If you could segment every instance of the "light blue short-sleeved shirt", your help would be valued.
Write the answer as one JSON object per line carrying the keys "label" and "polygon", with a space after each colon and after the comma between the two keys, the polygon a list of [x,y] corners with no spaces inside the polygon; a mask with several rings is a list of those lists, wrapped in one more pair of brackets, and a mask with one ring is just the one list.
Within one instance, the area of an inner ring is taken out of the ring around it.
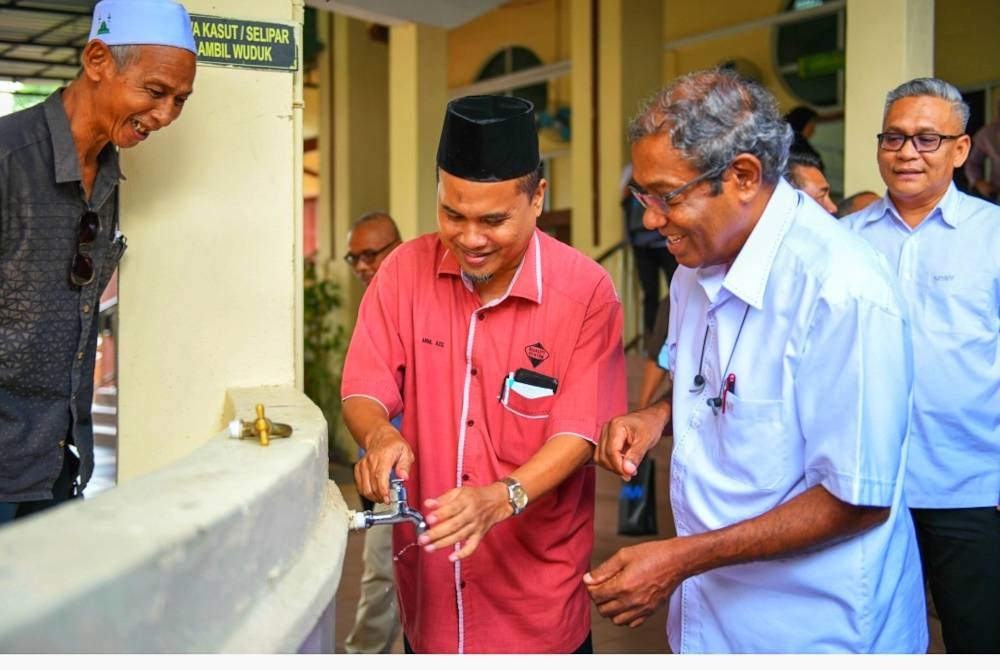
{"label": "light blue short-sleeved shirt", "polygon": [[[678,270],[672,282],[669,334],[660,361],[673,372],[674,446],[671,467],[670,497],[678,535],[685,536],[725,527],[762,514],[819,484],[841,500],[856,505],[891,507],[889,520],[855,537],[805,555],[719,568],[685,580],[670,598],[668,643],[675,652],[926,652],[928,639],[923,584],[912,522],[902,496],[912,370],[905,310],[886,262],[862,240],[840,228],[822,208],[781,179],[760,220],[727,274],[722,266]],[[736,379],[717,414],[706,401],[716,396],[729,373]],[[699,367],[706,382],[701,391],[692,383]]]}
{"label": "light blue short-sleeved shirt", "polygon": [[913,416],[906,484],[907,503],[914,508],[991,507],[1000,503],[1000,207],[962,193],[952,184],[938,205],[916,228],[910,228],[901,218],[888,196],[841,222],[861,235],[885,256],[898,278],[911,318],[914,364]]}

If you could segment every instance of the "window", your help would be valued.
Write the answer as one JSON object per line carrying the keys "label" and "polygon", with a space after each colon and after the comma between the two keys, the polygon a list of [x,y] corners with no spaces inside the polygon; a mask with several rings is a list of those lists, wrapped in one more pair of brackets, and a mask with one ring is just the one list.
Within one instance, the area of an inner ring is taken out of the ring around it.
{"label": "window", "polygon": [[[492,56],[483,67],[476,79],[480,81],[499,77],[542,65],[541,60],[529,49],[517,46],[504,48]],[[538,111],[546,110],[548,103],[548,82],[543,82],[516,89],[496,92],[500,94],[517,96],[531,101]]]}
{"label": "window", "polygon": [[[775,29],[774,54],[776,69],[789,91],[806,103],[821,108],[842,108],[843,99],[845,11],[842,7],[838,11],[780,25]],[[830,0],[789,0],[784,11],[791,13],[818,8]]]}

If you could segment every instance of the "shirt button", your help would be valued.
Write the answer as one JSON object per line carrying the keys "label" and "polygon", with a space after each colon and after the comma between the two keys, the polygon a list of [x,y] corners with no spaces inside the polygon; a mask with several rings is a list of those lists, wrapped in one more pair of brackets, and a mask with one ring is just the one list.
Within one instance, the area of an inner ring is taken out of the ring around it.
{"label": "shirt button", "polygon": [[61,448],[65,447],[66,442],[64,441],[66,440],[60,440],[59,443],[58,443]]}
{"label": "shirt button", "polygon": [[86,314],[90,312],[90,305],[88,304],[89,305],[84,305],[82,309],[83,313]]}
{"label": "shirt button", "polygon": [[82,360],[84,357],[84,353],[85,352],[82,351],[78,352],[77,357],[78,360]]}
{"label": "shirt button", "polygon": [[464,481],[468,481],[470,480],[470,476],[466,473],[463,473],[461,478],[463,482]]}
{"label": "shirt button", "polygon": [[486,316],[484,312],[483,314],[482,312],[478,314],[478,320],[482,321],[485,320]]}
{"label": "shirt button", "polygon": [[466,589],[466,583],[463,579],[460,583],[460,588],[464,589],[465,587]]}
{"label": "shirt button", "polygon": [[475,424],[474,420],[468,420],[466,424],[469,427],[475,426],[473,425]]}
{"label": "shirt button", "polygon": [[476,368],[472,368],[470,371],[471,376],[475,376],[479,373],[478,372]]}

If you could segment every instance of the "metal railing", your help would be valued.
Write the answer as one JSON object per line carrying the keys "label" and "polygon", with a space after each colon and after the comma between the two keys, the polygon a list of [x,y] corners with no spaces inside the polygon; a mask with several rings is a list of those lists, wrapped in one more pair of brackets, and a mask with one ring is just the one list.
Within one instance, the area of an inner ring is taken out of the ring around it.
{"label": "metal railing", "polygon": [[624,311],[624,326],[623,339],[626,352],[637,350],[643,345],[642,306],[641,292],[634,265],[634,257],[631,246],[626,240],[622,240],[593,259],[607,270],[618,288]]}

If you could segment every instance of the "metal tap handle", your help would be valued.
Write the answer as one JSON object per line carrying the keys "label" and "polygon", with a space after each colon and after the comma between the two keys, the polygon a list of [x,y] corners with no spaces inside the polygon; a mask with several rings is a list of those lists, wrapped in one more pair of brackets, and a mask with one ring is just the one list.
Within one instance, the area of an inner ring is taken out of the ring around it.
{"label": "metal tap handle", "polygon": [[402,480],[393,476],[390,479],[390,499],[396,502],[406,504],[407,500],[407,494]]}

